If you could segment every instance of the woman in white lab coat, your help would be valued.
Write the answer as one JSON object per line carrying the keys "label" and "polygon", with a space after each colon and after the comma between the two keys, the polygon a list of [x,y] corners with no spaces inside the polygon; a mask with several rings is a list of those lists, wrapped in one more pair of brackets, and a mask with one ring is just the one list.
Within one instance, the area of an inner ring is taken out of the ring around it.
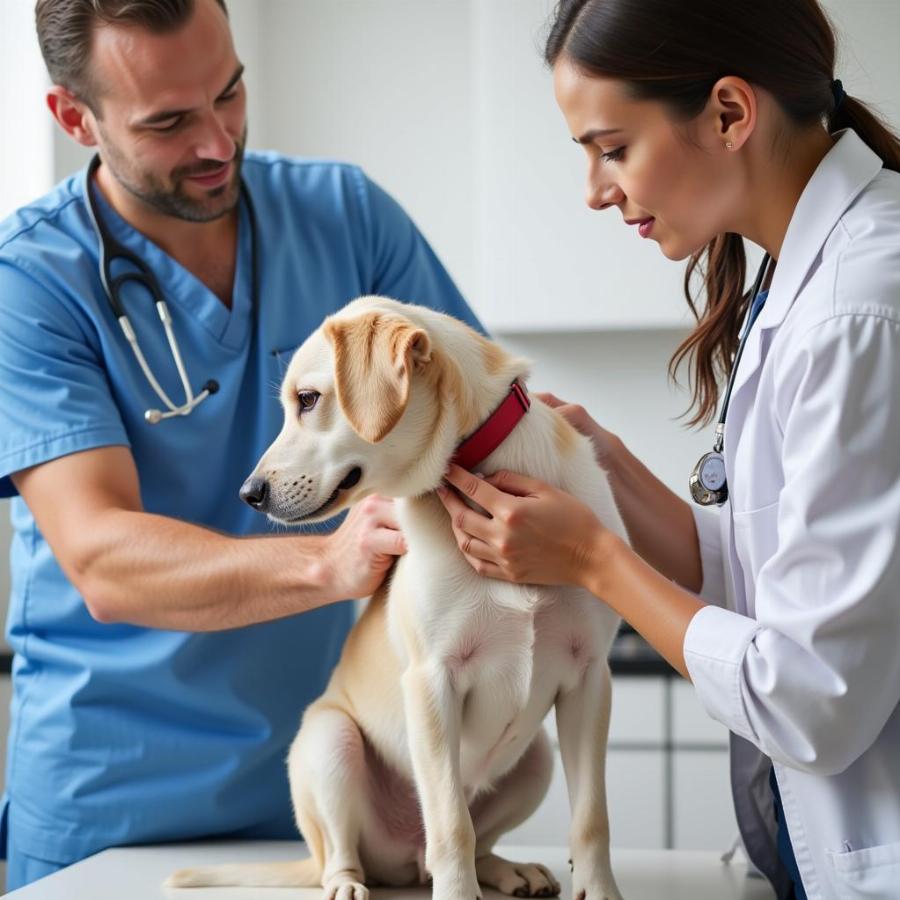
{"label": "woman in white lab coat", "polygon": [[[632,546],[622,544],[575,498],[510,472],[482,480],[454,467],[446,479],[487,511],[488,516],[464,506],[452,491],[442,490],[460,546],[478,572],[521,583],[580,583],[611,605],[691,681],[709,714],[731,730],[733,796],[745,847],[782,898],[900,898],[900,176],[900,141],[834,78],[835,40],[829,23],[816,0],[562,0],[557,9],[545,52],[566,124],[588,157],[588,205],[599,210],[613,207],[668,257],[705,274],[702,303],[689,300],[699,322],[672,362],[690,358],[697,423],[714,418],[744,327],[752,326],[739,359],[723,433],[728,499],[719,509],[692,507],[668,490],[612,435],[579,410],[548,397],[593,439],[627,524]],[[743,237],[763,247],[773,261],[762,275],[756,309],[746,288]]]}

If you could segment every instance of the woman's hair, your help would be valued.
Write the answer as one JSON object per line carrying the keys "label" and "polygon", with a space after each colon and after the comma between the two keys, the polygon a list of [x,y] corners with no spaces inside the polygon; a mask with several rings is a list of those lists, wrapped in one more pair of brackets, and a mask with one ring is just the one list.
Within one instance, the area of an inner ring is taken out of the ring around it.
{"label": "woman's hair", "polygon": [[[836,42],[833,27],[816,0],[601,0],[560,0],[552,17],[544,55],[549,66],[564,58],[585,74],[622,80],[636,99],[661,101],[677,121],[688,122],[702,112],[718,79],[728,75],[739,76],[772,94],[791,124],[803,129],[821,122],[831,132],[851,127],[882,160],[886,168],[900,172],[900,138],[862,102],[833,90]],[[739,328],[750,299],[745,292],[746,260],[742,236],[725,232],[691,258],[685,276],[685,295],[698,324],[674,353],[668,370],[673,378],[684,359],[691,357],[692,401],[688,411],[697,408],[689,424],[707,423],[715,416],[720,378],[728,372],[738,345]],[[691,292],[691,281],[695,271],[704,277],[705,303],[701,312]]]}
{"label": "woman's hair", "polygon": [[[89,66],[93,33],[98,25],[113,24],[138,26],[155,33],[164,33],[176,30],[188,20],[193,12],[195,0],[37,0],[35,7],[36,30],[43,58],[53,83],[65,86],[86,103],[95,114],[99,113],[97,98],[98,90],[92,79]],[[225,0],[216,0],[223,10],[227,13]]]}

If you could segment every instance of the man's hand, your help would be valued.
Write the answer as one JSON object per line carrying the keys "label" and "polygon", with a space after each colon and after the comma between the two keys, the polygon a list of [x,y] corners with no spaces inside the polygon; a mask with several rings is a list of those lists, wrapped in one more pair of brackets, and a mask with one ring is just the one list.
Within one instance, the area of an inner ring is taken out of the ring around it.
{"label": "man's hand", "polygon": [[369,596],[380,586],[396,557],[406,553],[407,546],[395,514],[394,501],[380,496],[370,496],[353,507],[340,527],[326,539],[324,561],[330,589],[346,599],[357,599]]}

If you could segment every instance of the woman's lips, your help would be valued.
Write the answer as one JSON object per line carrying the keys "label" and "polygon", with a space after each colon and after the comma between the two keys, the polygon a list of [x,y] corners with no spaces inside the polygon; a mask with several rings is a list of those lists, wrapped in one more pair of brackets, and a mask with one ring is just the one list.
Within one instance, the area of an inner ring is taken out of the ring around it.
{"label": "woman's lips", "polygon": [[642,238],[648,238],[653,228],[655,220],[654,218],[649,218],[640,222],[638,226],[638,231]]}

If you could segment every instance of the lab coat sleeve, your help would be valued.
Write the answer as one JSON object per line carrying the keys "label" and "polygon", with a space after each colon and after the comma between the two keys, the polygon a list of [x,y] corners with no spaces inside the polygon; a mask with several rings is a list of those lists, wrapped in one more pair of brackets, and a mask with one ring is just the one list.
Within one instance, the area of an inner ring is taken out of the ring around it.
{"label": "lab coat sleeve", "polygon": [[39,273],[31,273],[24,264],[0,259],[0,434],[0,498],[17,494],[9,476],[22,470],[72,453],[107,445],[129,445],[129,439],[112,397],[107,376],[83,324],[43,282]]}
{"label": "lab coat sleeve", "polygon": [[707,603],[719,606],[726,606],[726,587],[721,530],[721,514],[718,510],[692,505],[699,545],[702,569],[703,581],[699,596]]}
{"label": "lab coat sleeve", "polygon": [[358,173],[368,215],[370,250],[373,260],[371,293],[431,307],[460,319],[484,334],[483,327],[464,299],[442,263],[410,217],[390,195],[360,172]]}
{"label": "lab coat sleeve", "polygon": [[688,628],[684,646],[686,665],[701,700],[711,716],[782,764],[825,776],[843,771],[873,743],[900,700],[900,438],[900,322],[895,314],[857,314],[834,315],[808,332],[786,353],[776,397],[783,433],[783,485],[777,504],[746,516],[761,516],[754,533],[765,541],[766,523],[777,529],[773,553],[761,554],[754,572],[757,620],[711,606],[697,612]]}

